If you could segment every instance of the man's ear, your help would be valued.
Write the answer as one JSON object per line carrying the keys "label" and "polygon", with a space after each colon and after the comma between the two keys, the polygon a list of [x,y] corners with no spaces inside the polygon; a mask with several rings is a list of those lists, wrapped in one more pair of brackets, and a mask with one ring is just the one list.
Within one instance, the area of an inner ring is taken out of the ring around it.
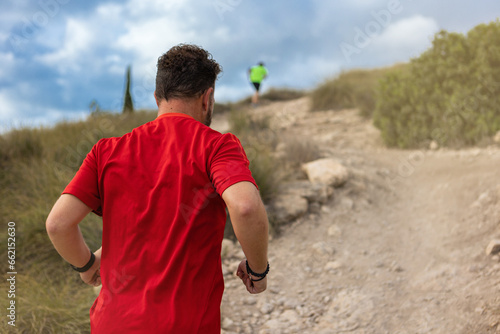
{"label": "man's ear", "polygon": [[214,93],[214,89],[215,88],[211,87],[207,89],[203,95],[202,104],[203,102],[203,109],[206,113],[208,110],[210,105],[212,94]]}
{"label": "man's ear", "polygon": [[154,97],[157,105],[159,108],[159,103],[158,99],[156,95],[156,91],[154,91]]}

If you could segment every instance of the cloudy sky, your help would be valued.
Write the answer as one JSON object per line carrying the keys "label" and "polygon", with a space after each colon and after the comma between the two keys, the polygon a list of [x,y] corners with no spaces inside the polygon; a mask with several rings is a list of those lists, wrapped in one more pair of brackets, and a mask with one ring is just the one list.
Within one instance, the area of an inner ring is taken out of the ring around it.
{"label": "cloudy sky", "polygon": [[155,108],[153,93],[157,58],[171,47],[180,43],[193,43],[206,48],[223,67],[224,73],[217,82],[216,99],[221,102],[238,100],[253,93],[245,75],[248,67],[259,61],[265,62],[271,74],[262,88],[281,87],[309,89],[344,70],[385,66],[404,61],[418,55],[429,47],[434,34],[441,29],[465,33],[478,24],[491,22],[500,16],[500,2],[496,0],[269,0],[128,0],[121,1],[92,0],[2,0],[0,7],[0,131],[16,126],[50,125],[58,121],[81,118],[88,114],[91,101],[95,99],[103,110],[121,110],[126,66],[132,65],[132,93],[136,108]]}

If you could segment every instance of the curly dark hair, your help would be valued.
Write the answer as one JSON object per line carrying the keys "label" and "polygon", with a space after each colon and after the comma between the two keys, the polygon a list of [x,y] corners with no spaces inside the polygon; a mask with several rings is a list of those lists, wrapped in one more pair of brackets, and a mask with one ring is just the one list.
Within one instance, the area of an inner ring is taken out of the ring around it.
{"label": "curly dark hair", "polygon": [[187,44],[181,44],[173,47],[159,58],[157,63],[156,90],[156,96],[159,100],[164,99],[168,100],[172,98],[187,98],[198,97],[209,88],[214,86],[218,75],[221,71],[221,67],[212,57],[210,53],[198,46]]}

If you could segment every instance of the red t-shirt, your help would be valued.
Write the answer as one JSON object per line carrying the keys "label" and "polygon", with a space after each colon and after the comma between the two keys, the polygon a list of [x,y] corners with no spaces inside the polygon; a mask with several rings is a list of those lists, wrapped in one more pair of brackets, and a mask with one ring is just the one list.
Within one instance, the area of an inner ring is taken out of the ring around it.
{"label": "red t-shirt", "polygon": [[255,182],[250,173],[248,160],[238,139],[233,134],[220,134],[185,114],[172,113],[165,114],[121,137],[100,140],[87,156],[79,170],[64,192],[76,196],[103,218],[101,271],[102,289],[90,311],[92,334],[135,333],[220,333],[220,305],[224,288],[220,252],[226,218],[225,204],[220,196],[227,187],[241,181]]}

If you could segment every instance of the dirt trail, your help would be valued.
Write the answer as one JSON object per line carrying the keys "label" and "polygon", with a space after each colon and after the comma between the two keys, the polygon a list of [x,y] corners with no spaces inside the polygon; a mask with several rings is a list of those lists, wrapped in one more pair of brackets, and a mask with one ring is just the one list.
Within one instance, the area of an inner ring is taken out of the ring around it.
{"label": "dirt trail", "polygon": [[[484,251],[490,240],[500,237],[500,148],[494,146],[461,150],[409,151],[387,149],[381,144],[378,132],[369,122],[359,117],[355,110],[333,111],[309,113],[307,97],[295,101],[276,103],[247,111],[256,117],[271,116],[277,132],[313,141],[322,148],[322,156],[337,158],[350,170],[350,179],[343,188],[337,189],[332,200],[323,206],[320,213],[311,213],[284,227],[280,236],[273,239],[270,245],[271,274],[269,280],[269,291],[259,296],[250,296],[232,275],[239,254],[224,259],[226,287],[222,308],[224,333],[447,333],[500,333],[500,264],[498,256],[487,256]],[[216,116],[213,127],[224,130],[224,119]]]}

